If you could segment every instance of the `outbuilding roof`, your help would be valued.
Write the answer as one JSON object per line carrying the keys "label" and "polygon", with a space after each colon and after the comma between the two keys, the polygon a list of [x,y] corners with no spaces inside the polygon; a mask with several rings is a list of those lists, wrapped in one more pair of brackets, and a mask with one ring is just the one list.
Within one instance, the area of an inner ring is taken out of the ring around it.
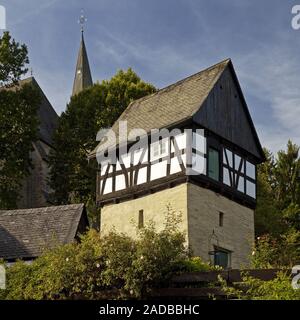
{"label": "outbuilding roof", "polygon": [[31,259],[39,256],[45,248],[50,248],[59,244],[66,244],[74,241],[77,235],[80,223],[88,225],[85,208],[83,204],[67,205],[30,209],[12,210],[0,210],[0,257],[6,260],[27,259]]}

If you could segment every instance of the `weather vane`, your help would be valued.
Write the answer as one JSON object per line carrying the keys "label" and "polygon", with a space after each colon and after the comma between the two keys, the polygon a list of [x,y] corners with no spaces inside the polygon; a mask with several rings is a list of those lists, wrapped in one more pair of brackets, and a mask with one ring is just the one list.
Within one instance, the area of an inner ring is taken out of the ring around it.
{"label": "weather vane", "polygon": [[84,14],[84,10],[82,8],[81,13],[81,15],[79,20],[78,23],[79,23],[81,27],[81,30],[83,33],[84,29],[84,25],[86,21],[87,23],[87,19]]}

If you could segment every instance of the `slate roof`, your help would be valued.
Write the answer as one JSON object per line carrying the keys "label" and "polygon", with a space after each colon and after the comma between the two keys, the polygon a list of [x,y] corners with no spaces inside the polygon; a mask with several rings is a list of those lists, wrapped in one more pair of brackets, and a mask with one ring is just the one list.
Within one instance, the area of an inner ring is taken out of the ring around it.
{"label": "slate roof", "polygon": [[81,219],[87,219],[84,204],[75,204],[69,205],[31,209],[13,210],[0,210],[0,257],[6,260],[25,259],[31,259],[39,256],[44,248],[50,248],[58,244],[64,244],[74,242]]}
{"label": "slate roof", "polygon": [[58,124],[58,118],[59,118],[57,114],[40,87],[34,77],[31,77],[20,81],[21,85],[25,83],[30,83],[30,82],[37,87],[41,94],[41,102],[40,106],[38,110],[38,117],[40,122],[39,129],[39,138],[51,146],[52,144],[52,137],[55,130]]}
{"label": "slate roof", "polygon": [[[38,118],[40,123],[39,126],[39,138],[46,143],[52,147],[52,137],[55,130],[58,124],[58,118],[59,118],[57,114],[52,106],[34,77],[29,77],[20,81],[17,85],[22,86],[26,84],[32,84],[37,87],[40,92],[41,96],[41,102],[38,111]],[[6,89],[10,90],[14,90],[17,86],[13,86],[9,88],[2,87],[0,90]]]}
{"label": "slate roof", "polygon": [[[127,126],[129,133],[132,128],[143,128],[148,134],[153,128],[161,129],[192,118],[194,114],[198,111],[219,78],[225,69],[231,61],[229,58],[219,63],[171,85],[152,94],[132,102],[122,114],[111,129],[115,132],[118,140],[119,121],[128,121]],[[101,145],[101,141],[90,155],[91,158],[95,156],[97,151],[102,151]],[[121,144],[125,137],[120,137]],[[112,145],[108,147],[114,147]]]}

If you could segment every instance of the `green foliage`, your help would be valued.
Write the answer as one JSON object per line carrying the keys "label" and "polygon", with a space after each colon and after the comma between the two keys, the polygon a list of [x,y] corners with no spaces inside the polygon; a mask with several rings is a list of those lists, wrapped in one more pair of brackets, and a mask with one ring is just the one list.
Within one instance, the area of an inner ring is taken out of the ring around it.
{"label": "green foliage", "polygon": [[10,36],[6,31],[0,39],[0,82],[8,87],[0,89],[0,209],[8,209],[16,207],[16,204],[21,183],[28,173],[31,166],[30,155],[32,148],[32,142],[36,140],[38,127],[37,110],[40,99],[38,91],[31,84],[26,84],[21,87],[16,85],[14,88],[9,88],[9,84],[15,84],[19,79],[21,75],[26,73],[24,66],[28,61],[26,47],[15,42]]}
{"label": "green foliage", "polygon": [[151,287],[157,287],[167,282],[171,276],[175,266],[182,259],[187,256],[184,246],[184,235],[178,232],[167,229],[163,230],[158,234],[151,226],[147,228],[144,228],[140,233],[136,246],[135,256],[129,269],[127,274],[125,287],[134,297],[140,297],[148,293]]}
{"label": "green foliage", "polygon": [[251,260],[253,268],[260,268],[264,269],[269,268],[282,268],[287,267],[291,268],[299,262],[300,258],[300,232],[292,229],[277,238],[268,235],[262,236],[257,238],[255,249],[252,256]]}
{"label": "green foliage", "polygon": [[177,270],[181,272],[201,272],[210,271],[216,268],[217,267],[212,266],[201,259],[201,257],[190,257],[190,258],[179,261],[179,262],[176,266],[175,270]]}
{"label": "green foliage", "polygon": [[291,203],[300,205],[300,183],[299,179],[300,167],[299,150],[299,146],[295,145],[289,139],[287,146],[287,151],[278,151],[278,160],[276,164],[275,173],[276,183],[277,181],[276,190],[276,197],[279,205],[281,209],[286,209]]}
{"label": "green foliage", "polygon": [[25,74],[29,70],[25,66],[29,63],[27,47],[23,44],[21,45],[13,39],[11,39],[9,32],[4,32],[0,40],[0,86],[14,84],[19,80],[21,76]]}
{"label": "green foliage", "polygon": [[279,151],[276,160],[271,153],[265,150],[267,161],[259,166],[258,171],[258,192],[257,207],[255,213],[255,227],[257,236],[258,236],[254,253],[252,257],[253,267],[258,268],[291,267],[299,261],[300,257],[300,178],[300,170],[299,147],[288,140],[286,151]]}
{"label": "green foliage", "polygon": [[257,187],[257,206],[255,212],[255,231],[258,236],[266,234],[278,235],[283,231],[284,227],[283,223],[281,219],[281,214],[274,200],[274,190],[276,183],[274,174],[275,166],[275,161],[273,155],[269,151],[265,149],[266,161],[258,166]]}
{"label": "green foliage", "polygon": [[240,288],[232,287],[227,286],[226,282],[221,279],[222,289],[227,293],[229,297],[234,297],[243,300],[300,300],[300,290],[296,290],[292,288],[291,282],[291,278],[288,272],[282,272],[284,271],[278,273],[276,279],[269,281],[264,281],[256,278],[250,277],[246,274],[242,277],[243,279],[243,284]]}
{"label": "green foliage", "polygon": [[174,271],[178,269],[179,262],[188,258],[188,253],[184,246],[185,236],[174,227],[174,221],[169,220],[162,231],[157,231],[150,225],[141,230],[135,240],[123,234],[118,234],[113,231],[106,235],[102,235],[94,230],[90,230],[82,238],[80,243],[75,243],[57,247],[52,250],[48,250],[31,264],[27,265],[23,262],[18,262],[7,269],[7,289],[0,292],[0,299],[95,299],[109,298],[113,299],[136,298],[141,298],[148,294],[151,288],[159,286],[167,282]]}
{"label": "green foliage", "polygon": [[299,208],[300,204],[300,170],[299,147],[288,140],[287,151],[279,151],[276,160],[269,151],[265,150],[267,161],[258,167],[258,187],[257,206],[255,214],[255,227],[257,235],[269,234],[275,237],[278,237],[292,228],[300,229],[300,212]]}
{"label": "green foliage", "polygon": [[81,202],[94,201],[95,197],[96,164],[94,160],[88,163],[87,156],[97,146],[96,135],[101,128],[106,128],[111,127],[130,102],[134,100],[142,97],[155,91],[153,86],[144,82],[130,69],[126,71],[120,71],[108,81],[96,84],[80,93],[76,96],[72,97],[67,109],[61,116],[58,128],[54,136],[54,150],[50,156],[51,174],[50,184],[54,191],[54,199],[57,204],[65,204],[71,202]]}

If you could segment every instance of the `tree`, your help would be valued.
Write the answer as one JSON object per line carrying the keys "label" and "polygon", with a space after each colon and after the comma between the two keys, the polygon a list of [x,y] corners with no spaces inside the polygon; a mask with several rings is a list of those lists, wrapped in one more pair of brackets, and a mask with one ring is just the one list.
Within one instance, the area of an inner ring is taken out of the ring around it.
{"label": "tree", "polygon": [[299,179],[300,169],[299,146],[292,143],[289,139],[287,146],[287,151],[278,151],[278,159],[276,165],[275,172],[275,178],[277,183],[276,190],[276,199],[281,209],[287,208],[291,203],[300,205],[300,184]]}
{"label": "tree", "polygon": [[28,70],[25,66],[29,63],[28,52],[26,45],[24,44],[21,45],[13,39],[11,39],[9,32],[4,32],[2,37],[0,39],[0,86],[6,85],[8,86],[12,84],[16,84],[22,75],[26,74]]}
{"label": "tree", "polygon": [[37,109],[40,97],[37,91],[32,85],[28,84],[20,86],[17,84],[21,76],[27,72],[26,65],[29,62],[27,49],[25,45],[21,45],[13,40],[7,31],[0,39],[0,83],[2,86],[0,90],[0,208],[4,209],[8,209],[16,207],[19,190],[23,180],[29,172],[31,166],[30,153],[32,149],[32,142],[36,139],[38,126],[37,113]]}
{"label": "tree", "polygon": [[257,189],[257,206],[255,212],[255,232],[258,237],[265,234],[269,234],[277,236],[282,233],[284,227],[281,213],[278,207],[276,199],[274,199],[274,194],[276,191],[276,187],[277,185],[274,173],[276,164],[275,160],[273,156],[268,149],[264,149],[266,161],[258,166]]}
{"label": "tree", "polygon": [[300,170],[299,147],[288,140],[286,151],[279,151],[275,160],[273,156],[268,150],[265,150],[266,162],[258,166],[258,184],[257,207],[255,213],[255,226],[257,235],[269,234],[277,237],[293,228],[300,231],[300,183],[299,178]]}
{"label": "tree", "polygon": [[300,170],[299,147],[288,140],[286,151],[279,151],[276,160],[271,153],[265,150],[267,161],[259,166],[258,171],[258,188],[257,207],[255,213],[255,228],[257,237],[255,249],[253,253],[252,260],[254,268],[266,268],[271,267],[275,268],[287,266],[291,267],[299,261],[300,257],[300,251],[299,247],[300,239],[300,185],[299,176]]}
{"label": "tree", "polygon": [[98,83],[71,98],[66,110],[61,116],[57,130],[54,136],[54,150],[50,155],[50,164],[51,168],[50,177],[50,185],[54,191],[54,201],[58,204],[65,204],[71,202],[87,202],[94,203],[95,191],[96,164],[93,162],[88,163],[87,156],[97,145],[96,136],[99,129],[104,128],[111,127],[130,102],[146,95],[154,92],[155,88],[150,84],[143,82],[130,68],[126,71],[118,71],[116,75],[109,80]]}

